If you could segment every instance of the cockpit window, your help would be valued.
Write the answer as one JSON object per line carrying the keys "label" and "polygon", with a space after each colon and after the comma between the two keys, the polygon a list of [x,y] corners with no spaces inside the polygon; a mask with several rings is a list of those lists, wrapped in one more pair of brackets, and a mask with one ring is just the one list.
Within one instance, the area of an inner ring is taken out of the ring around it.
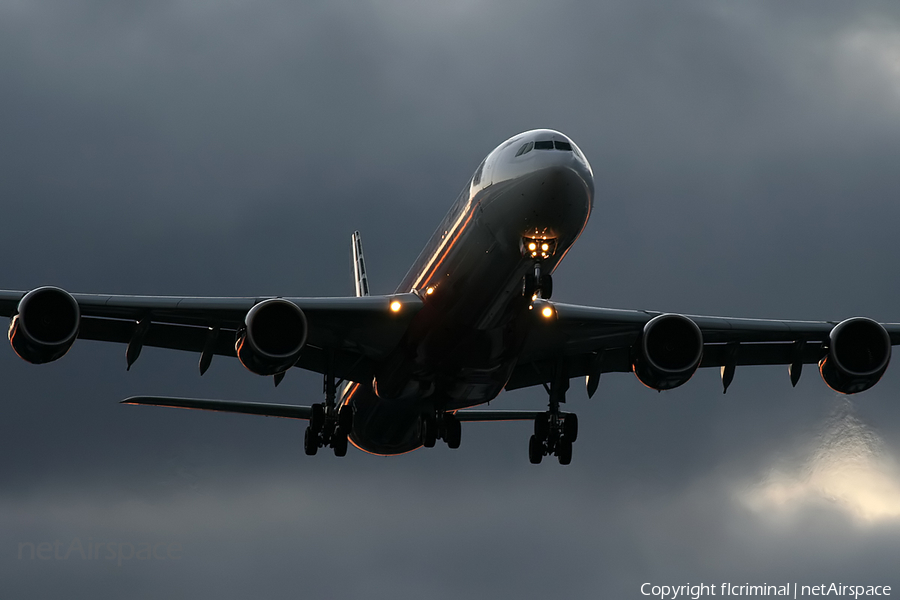
{"label": "cockpit window", "polygon": [[486,159],[481,162],[481,163],[478,167],[473,177],[472,183],[476,186],[480,184],[484,166],[485,166]]}
{"label": "cockpit window", "polygon": [[553,141],[535,141],[534,144],[534,150],[553,150]]}
{"label": "cockpit window", "polygon": [[567,151],[572,151],[572,147],[569,142],[561,141],[556,141],[554,142],[556,150]]}
{"label": "cockpit window", "polygon": [[518,151],[515,156],[519,156],[527,153],[531,151],[534,146],[534,142],[529,142],[525,144],[518,150]]}

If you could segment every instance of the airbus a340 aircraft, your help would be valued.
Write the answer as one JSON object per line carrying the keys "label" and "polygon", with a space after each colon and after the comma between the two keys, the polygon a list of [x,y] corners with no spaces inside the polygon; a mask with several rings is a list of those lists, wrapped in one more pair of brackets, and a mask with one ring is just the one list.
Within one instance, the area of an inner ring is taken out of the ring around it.
{"label": "airbus a340 aircraft", "polygon": [[[827,385],[845,395],[863,391],[876,384],[888,366],[892,345],[900,341],[900,324],[881,324],[861,316],[836,322],[753,320],[599,308],[551,303],[554,270],[586,226],[594,201],[593,173],[586,158],[570,138],[553,130],[533,130],[510,138],[487,155],[393,295],[369,296],[360,236],[352,235],[356,298],[224,298],[82,295],[47,286],[27,292],[0,292],[0,314],[11,317],[8,339],[19,357],[34,364],[60,359],[78,338],[127,344],[126,361],[130,368],[144,345],[198,352],[201,376],[215,355],[236,356],[252,373],[274,377],[276,386],[292,366],[324,375],[324,402],[310,406],[146,396],[128,398],[124,403],[236,412],[308,420],[303,447],[310,456],[326,446],[342,457],[350,442],[364,451],[385,455],[400,454],[444,440],[452,449],[459,446],[464,421],[531,420],[535,424],[528,451],[532,464],[551,454],[568,465],[578,432],[576,415],[559,411],[572,377],[585,377],[588,396],[595,394],[601,373],[632,371],[645,386],[664,391],[685,384],[699,367],[719,367],[726,391],[738,365],[789,365],[791,382],[796,386],[803,364],[816,363]],[[501,391],[542,384],[550,397],[548,411],[467,410],[494,399]]]}

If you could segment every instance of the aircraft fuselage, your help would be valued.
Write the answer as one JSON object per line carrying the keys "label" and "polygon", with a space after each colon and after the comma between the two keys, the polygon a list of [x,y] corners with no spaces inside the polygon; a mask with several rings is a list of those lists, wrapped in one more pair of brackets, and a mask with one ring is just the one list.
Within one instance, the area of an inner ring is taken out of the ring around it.
{"label": "aircraft fuselage", "polygon": [[526,275],[533,274],[537,262],[541,273],[551,274],[587,224],[593,205],[593,177],[590,165],[572,141],[558,131],[534,130],[512,137],[487,155],[396,291],[418,293],[424,303],[398,348],[385,362],[371,385],[353,384],[345,389],[342,401],[354,407],[354,426],[350,439],[359,449],[378,454],[399,454],[421,446],[421,416],[439,411],[452,411],[485,403],[496,397],[509,379],[528,332],[524,324],[533,298],[522,294]]}

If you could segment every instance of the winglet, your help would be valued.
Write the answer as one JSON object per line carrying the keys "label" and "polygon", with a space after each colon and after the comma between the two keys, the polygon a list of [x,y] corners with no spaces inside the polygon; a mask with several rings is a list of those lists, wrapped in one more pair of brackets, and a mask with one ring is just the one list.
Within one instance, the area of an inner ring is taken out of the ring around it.
{"label": "winglet", "polygon": [[356,297],[369,296],[369,290],[361,239],[359,231],[355,231],[351,237],[351,253]]}

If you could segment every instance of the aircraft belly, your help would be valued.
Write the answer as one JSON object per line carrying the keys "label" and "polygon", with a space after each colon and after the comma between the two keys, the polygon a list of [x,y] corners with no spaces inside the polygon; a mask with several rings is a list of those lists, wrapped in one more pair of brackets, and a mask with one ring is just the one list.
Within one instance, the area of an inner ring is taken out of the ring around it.
{"label": "aircraft belly", "polygon": [[396,400],[384,400],[377,397],[370,386],[357,386],[349,396],[348,401],[353,409],[353,428],[349,438],[355,446],[367,452],[382,455],[396,455],[411,451],[421,446],[421,417],[426,411],[428,404],[420,399]]}

